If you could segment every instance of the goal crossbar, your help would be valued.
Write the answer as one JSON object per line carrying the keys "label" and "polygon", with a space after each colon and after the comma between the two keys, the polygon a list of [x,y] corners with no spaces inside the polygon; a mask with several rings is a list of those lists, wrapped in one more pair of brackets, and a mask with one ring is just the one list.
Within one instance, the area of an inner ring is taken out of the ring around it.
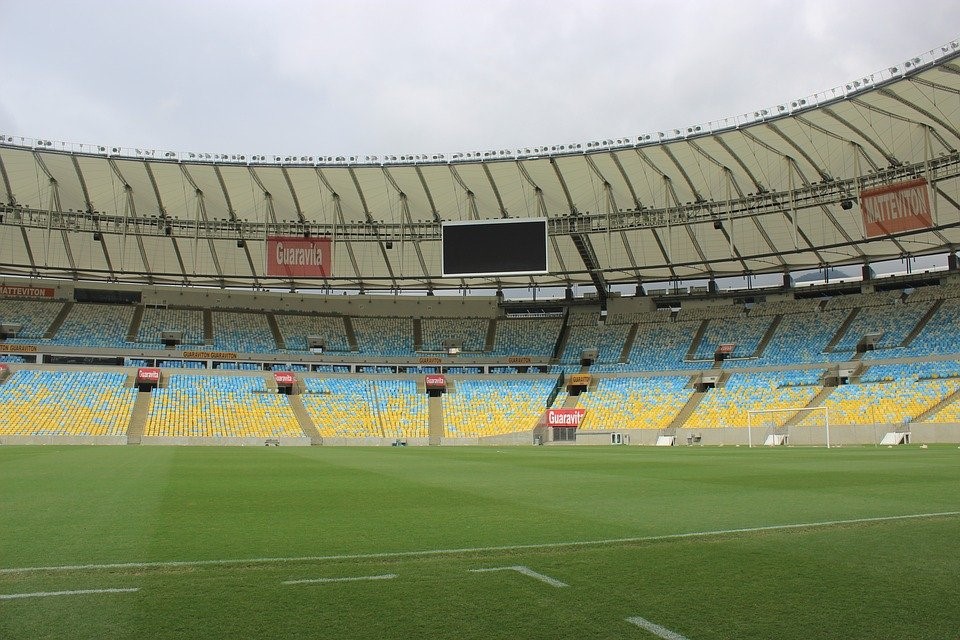
{"label": "goal crossbar", "polygon": [[752,435],[754,416],[761,416],[764,414],[789,414],[784,423],[794,417],[806,412],[815,412],[819,411],[823,412],[826,441],[826,448],[830,448],[830,433],[829,410],[826,405],[811,407],[787,407],[776,409],[756,409],[747,411],[748,443],[749,448],[753,446],[753,440]]}

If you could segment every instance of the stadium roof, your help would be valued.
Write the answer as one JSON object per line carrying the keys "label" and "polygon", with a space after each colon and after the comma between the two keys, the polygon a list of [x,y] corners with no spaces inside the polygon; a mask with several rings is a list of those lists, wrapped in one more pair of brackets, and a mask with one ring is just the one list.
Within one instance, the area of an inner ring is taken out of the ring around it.
{"label": "stadium roof", "polygon": [[[827,92],[709,124],[597,142],[456,154],[373,157],[275,157],[165,152],[73,144],[0,136],[0,199],[5,203],[0,231],[0,270],[2,274],[131,282],[260,287],[375,289],[488,288],[594,285],[603,293],[611,284],[717,278],[853,264],[952,251],[960,244],[960,50],[955,42]],[[549,274],[444,280],[441,274],[440,222],[529,217],[549,218]],[[918,178],[927,182],[932,224],[915,229],[872,233],[863,220],[861,192]],[[331,236],[332,272],[325,278],[269,277],[265,268],[266,236]]]}

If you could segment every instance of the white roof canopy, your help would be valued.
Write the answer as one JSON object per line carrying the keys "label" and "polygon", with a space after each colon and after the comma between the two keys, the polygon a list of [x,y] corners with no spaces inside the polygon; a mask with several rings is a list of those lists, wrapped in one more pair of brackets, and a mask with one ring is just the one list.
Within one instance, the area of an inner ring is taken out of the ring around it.
{"label": "white roof canopy", "polygon": [[[211,159],[36,141],[0,138],[0,199],[4,204],[0,235],[0,270],[3,274],[152,283],[190,283],[219,286],[375,289],[595,285],[603,290],[611,284],[779,272],[952,251],[960,244],[960,53],[945,46],[942,53],[906,68],[892,68],[882,81],[851,85],[834,97],[822,96],[756,112],[748,121],[581,145],[444,157],[413,156],[394,159],[220,157]],[[548,275],[447,280],[441,277],[440,221],[547,217],[550,231]],[[857,196],[864,189],[916,178],[928,180],[933,226],[869,238]],[[333,238],[332,272],[326,279],[269,278],[265,270],[266,236],[305,234]]]}

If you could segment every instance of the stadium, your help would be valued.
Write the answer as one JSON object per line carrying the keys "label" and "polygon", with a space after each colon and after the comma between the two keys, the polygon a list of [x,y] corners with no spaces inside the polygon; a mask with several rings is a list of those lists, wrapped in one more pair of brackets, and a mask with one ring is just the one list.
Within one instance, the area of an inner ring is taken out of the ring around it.
{"label": "stadium", "polygon": [[648,638],[953,637],[960,624],[956,599],[960,415],[960,47],[953,41],[837,88],[704,125],[578,143],[429,155],[301,156],[214,154],[67,143],[9,135],[0,136],[0,502],[7,548],[0,552],[0,633],[5,637],[625,637]]}

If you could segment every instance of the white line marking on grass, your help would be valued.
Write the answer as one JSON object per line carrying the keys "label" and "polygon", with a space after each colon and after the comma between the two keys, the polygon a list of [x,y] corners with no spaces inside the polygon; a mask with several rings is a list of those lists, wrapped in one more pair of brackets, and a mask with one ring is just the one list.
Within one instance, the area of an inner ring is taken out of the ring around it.
{"label": "white line marking on grass", "polygon": [[396,578],[397,574],[384,574],[382,575],[363,576],[351,577],[325,578],[294,580],[285,581],[281,584],[288,585],[315,584],[347,582],[362,581],[367,581],[388,580]]}
{"label": "white line marking on grass", "polygon": [[0,594],[0,600],[9,600],[40,597],[66,596],[73,595],[98,594],[130,593],[139,591],[139,588],[109,588],[107,589],[71,590],[67,591],[42,592],[11,594]]}
{"label": "white line marking on grass", "polygon": [[751,527],[622,538],[477,547],[368,553],[288,557],[267,557],[240,559],[225,559],[112,563],[0,568],[0,575],[36,572],[59,572],[127,569],[169,568],[307,562],[386,559],[515,551],[604,546],[730,535],[735,534],[799,529],[941,517],[952,517],[960,515],[960,511],[950,511],[900,515]]}
{"label": "white line marking on grass", "polygon": [[665,640],[688,640],[688,638],[645,619],[641,617],[632,617],[625,619],[629,622],[652,633]]}
{"label": "white line marking on grass", "polygon": [[557,588],[566,587],[570,585],[556,579],[534,571],[528,567],[520,565],[511,566],[488,568],[472,569],[471,572],[479,573],[481,572],[514,571],[535,579]]}

